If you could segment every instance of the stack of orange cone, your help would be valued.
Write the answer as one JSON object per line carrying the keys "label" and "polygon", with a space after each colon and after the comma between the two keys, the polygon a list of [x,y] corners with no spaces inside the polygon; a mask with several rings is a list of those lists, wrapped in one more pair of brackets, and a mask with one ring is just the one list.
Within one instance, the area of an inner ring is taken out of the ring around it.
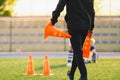
{"label": "stack of orange cone", "polygon": [[34,75],[35,73],[33,63],[32,59],[32,55],[29,55],[28,61],[27,70],[26,74],[29,75]]}
{"label": "stack of orange cone", "polygon": [[48,75],[53,75],[51,73],[49,61],[48,55],[45,55],[44,64],[43,69],[43,73],[41,75],[47,76]]}
{"label": "stack of orange cone", "polygon": [[68,34],[54,27],[53,26],[51,22],[49,22],[46,26],[44,32],[44,39],[45,39],[49,36],[61,37],[64,38],[71,38],[71,35]]}
{"label": "stack of orange cone", "polygon": [[88,58],[89,58],[90,54],[91,41],[91,32],[88,32],[87,36],[86,37],[85,41],[83,45],[83,57]]}

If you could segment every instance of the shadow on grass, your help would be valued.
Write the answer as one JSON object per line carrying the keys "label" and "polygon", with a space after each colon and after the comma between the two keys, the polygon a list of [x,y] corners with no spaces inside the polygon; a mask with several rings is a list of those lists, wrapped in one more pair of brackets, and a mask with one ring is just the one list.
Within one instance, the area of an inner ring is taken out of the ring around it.
{"label": "shadow on grass", "polygon": [[58,65],[52,65],[51,68],[53,69],[66,67],[66,64],[62,64]]}
{"label": "shadow on grass", "polygon": [[[66,67],[66,64],[62,64],[58,65],[50,65],[50,68],[54,69]],[[43,65],[42,67],[38,67],[34,69],[36,70],[42,70],[43,69]]]}

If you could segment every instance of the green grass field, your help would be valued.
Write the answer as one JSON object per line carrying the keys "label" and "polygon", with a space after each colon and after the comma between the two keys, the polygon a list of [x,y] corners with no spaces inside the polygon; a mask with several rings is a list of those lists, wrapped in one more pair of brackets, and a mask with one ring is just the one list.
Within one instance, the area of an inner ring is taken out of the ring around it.
{"label": "green grass field", "polygon": [[[41,74],[43,69],[43,65],[44,59],[38,59],[40,58],[34,59],[33,58],[34,67],[36,75],[31,76],[25,75],[24,75],[27,69],[27,67],[28,59],[26,58],[22,59],[24,58],[15,59],[11,58],[13,59],[2,59],[1,57],[0,62],[0,80],[68,80],[68,78],[66,74],[66,72],[71,68],[66,66],[66,59],[64,58],[65,59],[50,58],[49,60],[51,68],[51,73],[55,74],[51,76],[43,76],[39,75]],[[88,76],[89,80],[120,80],[120,59],[98,59],[97,63],[92,63],[86,64],[88,72]],[[79,75],[78,68],[75,75],[75,80],[78,80],[79,79]]]}

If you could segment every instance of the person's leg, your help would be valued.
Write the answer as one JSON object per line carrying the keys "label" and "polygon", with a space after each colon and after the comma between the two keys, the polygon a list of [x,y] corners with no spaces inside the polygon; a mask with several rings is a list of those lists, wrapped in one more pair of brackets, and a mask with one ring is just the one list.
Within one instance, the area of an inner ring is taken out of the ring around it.
{"label": "person's leg", "polygon": [[[82,32],[81,30],[80,37],[80,41],[82,48],[81,46],[80,52],[78,48],[78,51],[76,50],[74,51],[77,51],[76,54],[76,60],[79,60],[77,62],[79,70],[81,74],[80,80],[87,80],[87,70],[84,62],[82,49],[85,39],[87,35],[88,31],[84,31]],[[79,51],[79,54],[78,52]],[[80,60],[82,61],[79,61]]]}
{"label": "person's leg", "polygon": [[[85,33],[81,31],[80,33],[79,31],[79,36],[78,34],[77,36],[78,32],[75,37],[76,37],[73,42],[72,42],[74,47],[75,59],[79,69],[81,76],[81,80],[83,78],[87,78],[87,72],[85,64],[83,58],[82,51],[82,47],[87,34],[85,31]],[[74,42],[75,42],[75,43],[74,44]]]}
{"label": "person's leg", "polygon": [[72,36],[71,40],[70,38],[73,49],[74,57],[71,69],[71,72],[69,73],[74,74],[74,72],[77,66],[78,66],[81,76],[81,78],[87,78],[87,73],[86,66],[85,66],[82,54],[82,46],[86,37],[87,33],[87,31],[83,32],[85,31],[70,30],[69,31],[69,32]]}
{"label": "person's leg", "polygon": [[[77,66],[75,56],[75,54],[73,54],[73,57],[72,64],[71,68],[69,72],[69,78],[71,78],[71,80],[74,80],[74,74],[76,70]],[[71,37],[70,42],[73,41],[74,37],[73,34],[74,30],[73,32],[72,29],[68,29],[69,34],[72,35],[72,39]],[[72,46],[72,43],[71,44]],[[73,46],[72,47],[73,49]],[[74,53],[74,52],[73,51],[73,53]]]}
{"label": "person's leg", "polygon": [[75,56],[75,54],[73,54],[73,59],[71,69],[70,75],[73,76],[74,76],[75,71],[77,67]]}
{"label": "person's leg", "polygon": [[95,63],[97,58],[96,53],[93,53],[92,57],[92,61]]}
{"label": "person's leg", "polygon": [[68,53],[67,62],[67,66],[71,66],[72,65],[73,55],[73,51],[70,51],[69,49]]}
{"label": "person's leg", "polygon": [[69,80],[74,80],[74,74],[77,67],[77,65],[75,59],[75,54],[73,52],[73,58],[72,63],[71,70],[67,72],[68,77],[69,75]]}

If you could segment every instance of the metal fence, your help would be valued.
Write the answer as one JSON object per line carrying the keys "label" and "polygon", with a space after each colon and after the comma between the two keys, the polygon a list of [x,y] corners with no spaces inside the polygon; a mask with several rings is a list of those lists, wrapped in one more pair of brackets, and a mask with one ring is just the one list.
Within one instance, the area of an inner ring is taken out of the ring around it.
{"label": "metal fence", "polygon": [[[52,37],[47,37],[49,38],[45,40],[43,39],[44,33],[44,28],[46,24],[50,21],[50,17],[48,16],[41,16],[37,17],[0,17],[0,52],[27,52],[31,51],[35,52],[44,51],[67,51],[68,49],[68,44],[67,39]],[[114,17],[102,16],[97,16],[95,20],[95,28],[93,36],[94,37],[96,41],[95,46],[98,52],[99,51],[105,51],[120,52],[120,17],[118,16]],[[66,30],[66,24],[63,17],[60,17],[58,23],[54,26],[62,30]]]}

